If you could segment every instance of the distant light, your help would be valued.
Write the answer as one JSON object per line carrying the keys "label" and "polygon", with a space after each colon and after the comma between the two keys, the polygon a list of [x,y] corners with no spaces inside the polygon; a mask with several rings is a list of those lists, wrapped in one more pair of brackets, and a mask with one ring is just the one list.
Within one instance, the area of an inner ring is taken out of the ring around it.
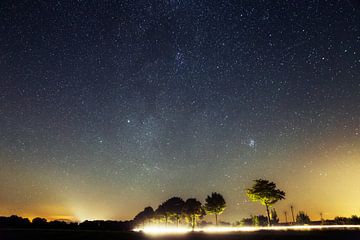
{"label": "distant light", "polygon": [[131,122],[130,119],[127,119],[127,123],[130,123]]}
{"label": "distant light", "polygon": [[[261,227],[213,227],[197,228],[194,230],[195,232],[214,233],[214,234],[219,233],[224,233],[245,232],[253,232],[261,230],[269,230],[273,231],[273,230],[277,231],[298,230],[304,231],[326,229],[360,229],[360,225],[301,225],[299,226],[283,226]],[[192,232],[191,228],[183,226],[177,227],[148,226],[147,227],[134,229],[134,231],[141,232],[152,235],[165,234],[183,234],[187,233]]]}

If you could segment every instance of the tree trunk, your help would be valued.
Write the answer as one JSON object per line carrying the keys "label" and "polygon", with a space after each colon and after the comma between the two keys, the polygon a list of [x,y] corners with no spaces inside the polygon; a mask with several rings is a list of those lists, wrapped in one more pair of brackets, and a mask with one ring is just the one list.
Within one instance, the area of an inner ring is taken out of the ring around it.
{"label": "tree trunk", "polygon": [[195,228],[194,223],[194,216],[191,216],[191,226],[193,232],[194,230],[194,226]]}
{"label": "tree trunk", "polygon": [[191,223],[192,227],[192,231],[196,230],[195,229],[196,221],[196,215],[193,215],[192,218],[192,225]]}
{"label": "tree trunk", "polygon": [[216,212],[215,214],[216,226],[218,225],[218,220]]}
{"label": "tree trunk", "polygon": [[166,224],[166,228],[167,228],[168,222],[168,217],[169,216],[165,215]]}
{"label": "tree trunk", "polygon": [[177,229],[179,226],[179,222],[180,218],[178,216],[177,218]]}
{"label": "tree trunk", "polygon": [[268,226],[271,226],[270,216],[269,209],[268,205],[264,205],[266,206],[267,216],[268,222]]}

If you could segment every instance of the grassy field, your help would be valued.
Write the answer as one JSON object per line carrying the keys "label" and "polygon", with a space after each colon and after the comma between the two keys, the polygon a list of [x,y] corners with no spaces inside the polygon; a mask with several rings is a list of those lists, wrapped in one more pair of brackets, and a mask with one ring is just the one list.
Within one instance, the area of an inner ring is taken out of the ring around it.
{"label": "grassy field", "polygon": [[0,229],[0,240],[7,240],[30,239],[69,240],[114,240],[118,239],[131,240],[156,239],[167,240],[174,239],[183,240],[187,239],[200,240],[213,240],[217,239],[222,240],[232,239],[233,240],[237,239],[242,240],[329,240],[345,240],[355,240],[360,239],[360,230],[328,230],[306,231],[268,231],[246,232],[227,234],[215,234],[193,233],[182,235],[163,235],[153,236],[145,235],[141,233],[127,232],[128,233],[112,231],[84,231],[62,230],[21,229]]}

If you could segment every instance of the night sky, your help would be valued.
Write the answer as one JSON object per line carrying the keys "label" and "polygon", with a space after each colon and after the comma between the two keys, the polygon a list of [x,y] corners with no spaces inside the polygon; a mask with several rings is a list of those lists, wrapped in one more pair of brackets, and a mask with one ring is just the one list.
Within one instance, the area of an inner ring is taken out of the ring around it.
{"label": "night sky", "polygon": [[37,216],[53,219],[131,219],[146,206],[156,207],[170,196],[195,197],[202,201],[213,191],[222,192],[229,206],[220,219],[234,221],[253,214],[266,214],[261,204],[248,202],[244,190],[254,179],[263,178],[273,181],[287,193],[287,199],[274,206],[283,221],[283,212],[293,203],[296,211],[304,210],[314,219],[319,219],[321,211],[326,219],[360,213],[360,2],[354,0],[342,1],[192,1],[188,0],[140,1],[0,1],[0,215],[16,214],[31,218]]}

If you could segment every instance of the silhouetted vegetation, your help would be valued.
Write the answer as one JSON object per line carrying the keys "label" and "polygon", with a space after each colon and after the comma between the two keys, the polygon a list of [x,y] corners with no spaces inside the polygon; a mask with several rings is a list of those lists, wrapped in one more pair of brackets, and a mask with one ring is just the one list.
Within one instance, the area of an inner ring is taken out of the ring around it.
{"label": "silhouetted vegetation", "polygon": [[13,215],[9,217],[0,217],[0,227],[7,227],[22,228],[31,227],[31,223],[29,219],[20,217],[15,215]]}
{"label": "silhouetted vegetation", "polygon": [[44,218],[36,217],[38,218],[34,218],[32,221],[32,225],[35,227],[43,228],[44,227],[47,225],[47,220]]}
{"label": "silhouetted vegetation", "polygon": [[267,217],[263,215],[254,215],[256,216],[251,216],[248,218],[244,218],[239,221],[238,221],[233,225],[238,226],[254,226],[258,227],[267,226],[268,222],[267,221]]}
{"label": "silhouetted vegetation", "polygon": [[270,207],[278,201],[284,199],[285,199],[285,192],[280,190],[276,188],[276,184],[267,180],[260,179],[256,180],[255,179],[255,184],[250,188],[246,190],[247,195],[251,201],[258,201],[263,205],[266,207],[268,223],[269,227],[271,224],[271,222],[269,208]]}
{"label": "silhouetted vegetation", "polygon": [[146,222],[150,223],[151,219],[154,217],[155,213],[152,207],[148,206],[150,207],[147,207],[141,212],[137,214],[134,218],[134,223],[137,225],[143,225],[143,228]]}
{"label": "silhouetted vegetation", "polygon": [[277,225],[279,222],[279,218],[275,209],[274,207],[271,211],[270,215],[271,217],[271,224],[273,225]]}
{"label": "silhouetted vegetation", "polygon": [[131,231],[133,228],[133,222],[131,221],[114,221],[106,220],[108,221],[100,220],[96,220],[94,221],[85,221],[79,224],[79,229],[84,230],[104,230],[123,231]]}
{"label": "silhouetted vegetation", "polygon": [[[205,227],[213,224],[202,220],[206,214],[215,215],[215,225],[230,226],[231,223],[222,221],[218,222],[218,215],[222,213],[226,207],[226,202],[223,196],[218,193],[214,192],[206,197],[205,206],[198,200],[194,198],[190,198],[185,201],[179,197],[172,197],[160,204],[156,210],[149,206],[135,216],[133,220],[129,221],[106,221],[102,220],[88,221],[80,222],[82,223],[61,221],[60,220],[50,221],[44,218],[37,217],[31,220],[14,215],[9,217],[0,217],[0,228],[18,228],[57,229],[80,230],[91,230],[102,231],[106,230],[121,231],[130,231],[137,227],[145,227],[146,224],[166,224],[171,223],[177,226],[181,223],[189,226],[194,230],[195,226]],[[268,225],[287,225],[287,213],[285,210],[285,223],[279,223],[279,218],[275,209],[270,207],[278,201],[285,198],[285,192],[276,188],[276,184],[267,180],[255,180],[255,184],[250,188],[246,190],[247,196],[253,201],[259,201],[262,205],[266,206],[267,216],[261,215],[254,215],[236,222],[232,225],[239,226],[255,226],[262,227]],[[337,217],[333,220],[325,220],[320,213],[321,220],[312,222],[309,216],[305,212],[301,211],[296,215],[296,224],[324,224],[328,225],[337,224],[343,225],[348,224],[360,224],[360,217],[354,215],[349,218],[343,217]],[[294,215],[294,208],[291,204],[291,214]]]}
{"label": "silhouetted vegetation", "polygon": [[185,203],[184,212],[188,221],[189,221],[192,228],[194,230],[195,227],[197,222],[197,219],[200,218],[204,217],[206,214],[206,213],[201,203],[201,202],[194,198],[189,198],[191,199],[187,199]]}
{"label": "silhouetted vegetation", "polygon": [[296,223],[299,224],[310,224],[311,221],[310,218],[305,212],[301,211],[297,214],[296,219]]}
{"label": "silhouetted vegetation", "polygon": [[56,220],[52,221],[48,221],[44,218],[40,218],[38,217],[33,219],[31,223],[28,218],[24,218],[17,216],[14,215],[9,217],[0,216],[0,228],[28,228],[51,229],[58,229],[81,230],[106,230],[127,231],[131,231],[134,225],[132,221],[105,221],[101,220],[93,221],[85,221],[80,223],[74,222],[68,222]]}
{"label": "silhouetted vegetation", "polygon": [[360,224],[360,216],[353,215],[349,218],[343,217],[338,217],[340,216],[335,217],[334,222],[337,224],[343,225],[346,224]]}
{"label": "silhouetted vegetation", "polygon": [[216,215],[215,216],[215,224],[218,225],[218,215],[220,215],[224,211],[226,207],[226,203],[222,195],[218,193],[214,192],[210,195],[212,196],[207,196],[206,200],[205,209],[207,213]]}
{"label": "silhouetted vegetation", "polygon": [[[178,197],[174,197],[170,198],[159,205],[155,211],[150,207],[145,208],[142,212],[138,213],[133,220],[135,225],[139,227],[145,227],[146,223],[151,223],[164,224],[164,222],[166,227],[170,223],[176,223],[176,226],[179,226],[180,222],[184,224],[189,224],[193,230],[198,223],[206,214],[205,208],[208,213],[216,214],[216,218],[217,220],[217,215],[222,213],[225,209],[225,201],[222,195],[218,193],[212,193],[212,195],[207,197],[205,206],[203,206],[201,202],[194,198],[190,198],[185,201]],[[208,225],[211,223],[203,222],[203,225]]]}
{"label": "silhouetted vegetation", "polygon": [[170,218],[170,220],[175,220],[178,226],[180,220],[183,213],[184,213],[185,203],[181,198],[177,197],[173,197],[167,200],[159,206],[155,213],[158,216],[165,219],[166,227]]}

